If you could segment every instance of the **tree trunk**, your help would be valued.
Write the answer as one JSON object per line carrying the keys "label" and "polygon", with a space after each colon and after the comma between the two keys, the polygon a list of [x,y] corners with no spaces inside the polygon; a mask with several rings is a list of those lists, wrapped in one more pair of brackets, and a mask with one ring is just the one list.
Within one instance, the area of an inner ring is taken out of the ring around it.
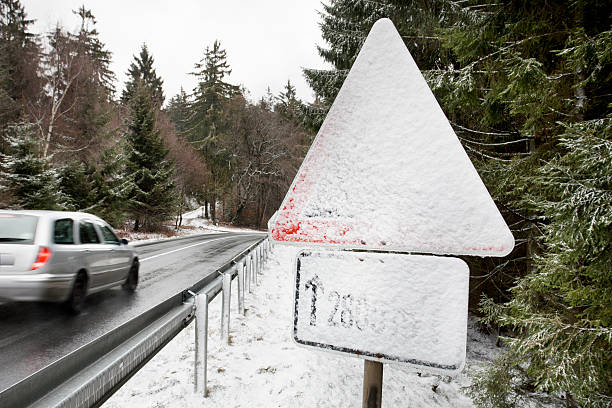
{"label": "tree trunk", "polygon": [[216,222],[216,196],[214,195],[212,196],[210,212],[211,221],[214,225]]}
{"label": "tree trunk", "polygon": [[134,229],[134,230],[136,233],[139,229],[139,221],[138,216],[135,220]]}
{"label": "tree trunk", "polygon": [[261,218],[259,219],[259,223],[258,227],[261,228],[264,224],[264,220],[267,208],[268,202],[269,201],[264,198],[264,205],[261,214]]}
{"label": "tree trunk", "polygon": [[579,408],[579,406],[575,401],[572,396],[569,392],[566,392],[565,395],[565,407],[568,408]]}
{"label": "tree trunk", "polygon": [[175,230],[179,230],[179,229],[182,224],[182,215],[184,199],[184,195],[182,193],[181,195],[181,199],[179,200],[179,204],[178,208],[177,215],[175,223]]}
{"label": "tree trunk", "polygon": [[204,214],[205,219],[209,219],[209,209],[208,207],[209,203],[207,199],[205,199],[204,207],[205,215]]}
{"label": "tree trunk", "polygon": [[[534,258],[536,247],[536,243],[537,231],[535,223],[535,216],[532,212],[528,212],[528,216],[530,219],[531,225],[528,232],[526,253],[527,257],[527,273],[532,272],[534,267]],[[534,154],[535,150],[535,138],[530,138],[528,142],[528,154]]]}

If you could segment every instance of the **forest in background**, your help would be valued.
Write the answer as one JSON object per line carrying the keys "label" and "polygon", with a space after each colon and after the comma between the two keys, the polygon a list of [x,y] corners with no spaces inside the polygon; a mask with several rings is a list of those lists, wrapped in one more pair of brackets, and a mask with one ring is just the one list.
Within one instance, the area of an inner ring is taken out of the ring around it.
{"label": "forest in background", "polygon": [[212,220],[263,227],[281,202],[312,139],[321,124],[373,23],[384,16],[392,19],[516,238],[516,248],[503,259],[465,258],[470,266],[470,308],[481,315],[483,328],[498,334],[505,351],[486,370],[474,372],[474,385],[467,391],[480,407],[516,407],[561,401],[567,407],[606,407],[612,405],[612,128],[612,2],[608,0],[327,0],[322,5],[320,26],[326,45],[318,47],[321,57],[334,67],[328,70],[304,69],[304,73],[317,97],[310,105],[298,100],[290,83],[279,96],[269,95],[256,103],[247,102],[243,90],[227,82],[228,67],[225,51],[217,41],[205,48],[202,60],[193,63],[198,87],[166,99],[151,56],[144,44],[128,69],[130,79],[121,95],[117,95],[114,74],[108,70],[111,54],[98,39],[93,15],[84,8],[74,11],[82,26],[74,34],[59,26],[49,33],[35,35],[29,31],[30,21],[18,0],[0,0],[0,152],[2,159],[0,201],[3,207],[72,209],[93,212],[118,225],[150,230],[179,215],[191,203],[201,203]]}
{"label": "forest in background", "polygon": [[118,92],[115,74],[110,69],[112,54],[100,40],[94,15],[83,6],[73,12],[79,28],[73,32],[59,25],[47,33],[34,33],[29,30],[33,23],[19,0],[0,0],[0,166],[1,175],[0,206],[4,208],[48,209],[84,211],[99,215],[117,227],[148,231],[160,230],[169,220],[180,226],[182,213],[197,204],[205,207],[204,216],[214,223],[223,222],[262,228],[281,203],[313,136],[302,127],[301,104],[290,81],[279,95],[268,94],[253,104],[245,96],[247,90],[226,82],[231,70],[225,52],[218,40],[206,47],[200,61],[194,61],[195,89],[167,98],[163,90],[163,78],[156,74],[154,58],[145,44],[135,54],[122,92]]}
{"label": "forest in background", "polygon": [[483,327],[499,334],[506,351],[486,370],[472,373],[475,384],[467,391],[480,407],[521,407],[536,403],[560,403],[568,407],[608,407],[612,405],[612,128],[612,2],[608,0],[331,0],[322,6],[321,27],[327,47],[319,47],[319,54],[334,67],[328,70],[305,69],[304,74],[321,102],[319,106],[309,108],[310,122],[315,127],[323,121],[373,23],[383,17],[391,18],[516,238],[516,247],[510,255],[501,259],[465,258],[470,266],[470,308],[481,314]]}

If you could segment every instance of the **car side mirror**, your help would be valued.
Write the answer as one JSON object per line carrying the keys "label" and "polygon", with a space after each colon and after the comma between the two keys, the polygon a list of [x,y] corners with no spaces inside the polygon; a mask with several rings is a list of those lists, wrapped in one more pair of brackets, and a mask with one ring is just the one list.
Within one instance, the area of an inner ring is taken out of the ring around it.
{"label": "car side mirror", "polygon": [[121,244],[124,245],[128,245],[128,240],[124,238],[123,237],[120,241]]}

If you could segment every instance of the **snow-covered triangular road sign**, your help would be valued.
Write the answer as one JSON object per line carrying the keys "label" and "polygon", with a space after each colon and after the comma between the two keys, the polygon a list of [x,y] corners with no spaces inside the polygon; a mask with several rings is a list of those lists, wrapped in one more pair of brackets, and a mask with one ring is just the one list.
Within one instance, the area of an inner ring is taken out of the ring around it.
{"label": "snow-covered triangular road sign", "polygon": [[431,91],[391,21],[383,18],[375,23],[361,50],[271,225],[270,237],[279,242],[352,248],[391,250],[422,253],[491,256],[505,256],[512,250],[515,241],[512,235]]}

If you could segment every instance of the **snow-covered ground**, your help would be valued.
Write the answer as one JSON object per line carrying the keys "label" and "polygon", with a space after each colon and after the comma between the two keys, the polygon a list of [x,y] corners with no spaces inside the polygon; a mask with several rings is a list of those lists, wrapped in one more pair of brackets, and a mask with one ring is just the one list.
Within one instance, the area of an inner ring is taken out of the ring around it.
{"label": "snow-covered ground", "polygon": [[239,228],[213,224],[210,220],[203,218],[203,206],[183,214],[183,219],[181,227],[177,230],[171,225],[167,226],[167,233],[153,233],[137,232],[121,230],[117,230],[120,236],[127,239],[132,244],[158,241],[164,239],[178,238],[198,234],[209,234],[221,232],[263,232],[257,230],[245,228]]}
{"label": "snow-covered ground", "polygon": [[[245,318],[236,312],[236,294],[232,294],[231,340],[229,345],[220,340],[220,295],[213,301],[209,310],[208,396],[205,400],[193,391],[194,323],[187,327],[112,397],[104,404],[105,408],[139,407],[361,407],[363,370],[363,360],[298,347],[291,339],[292,317],[293,261],[297,248],[277,245],[264,268],[258,286],[246,298],[247,311]],[[470,385],[470,379],[465,373],[496,354],[495,340],[474,330],[474,321],[469,319],[467,364],[462,375],[454,379],[416,374],[399,365],[384,364],[383,407],[473,407],[471,400],[461,390]]]}

